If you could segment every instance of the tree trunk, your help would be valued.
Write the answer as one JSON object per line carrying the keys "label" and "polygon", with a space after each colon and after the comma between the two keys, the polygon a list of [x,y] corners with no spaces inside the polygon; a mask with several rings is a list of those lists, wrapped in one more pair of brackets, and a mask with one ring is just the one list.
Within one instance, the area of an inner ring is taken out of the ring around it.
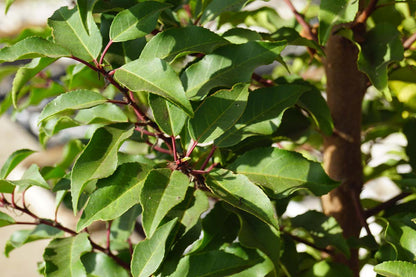
{"label": "tree trunk", "polygon": [[[327,101],[334,122],[335,130],[333,134],[324,138],[324,166],[327,173],[330,177],[341,182],[339,187],[322,197],[322,202],[324,213],[335,217],[342,228],[346,238],[351,237],[358,238],[362,225],[360,221],[360,213],[359,196],[362,186],[363,178],[360,146],[361,118],[362,101],[367,87],[367,77],[357,69],[358,48],[348,40],[338,35],[332,34],[326,45],[325,51],[326,55],[325,66],[327,81]],[[358,249],[351,249],[351,256],[347,258],[342,256],[335,257],[336,260],[348,265],[353,271],[355,276],[358,276],[359,268]]]}

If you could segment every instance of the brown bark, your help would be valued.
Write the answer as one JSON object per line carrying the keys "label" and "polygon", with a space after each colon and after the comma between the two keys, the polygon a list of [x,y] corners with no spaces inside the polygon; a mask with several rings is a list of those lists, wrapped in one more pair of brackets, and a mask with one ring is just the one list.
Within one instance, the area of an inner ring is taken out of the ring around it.
{"label": "brown bark", "polygon": [[[358,48],[348,40],[333,33],[327,43],[325,50],[326,55],[325,66],[327,81],[327,101],[334,122],[335,130],[332,136],[324,137],[324,167],[330,177],[341,182],[339,187],[322,197],[322,203],[325,214],[334,216],[342,228],[345,237],[358,237],[362,226],[360,221],[359,202],[359,196],[362,186],[363,177],[361,160],[360,141],[362,100],[367,87],[365,75],[358,70],[357,65]],[[351,249],[351,258],[337,256],[335,259],[348,265],[354,272],[355,276],[359,276],[358,249]]]}

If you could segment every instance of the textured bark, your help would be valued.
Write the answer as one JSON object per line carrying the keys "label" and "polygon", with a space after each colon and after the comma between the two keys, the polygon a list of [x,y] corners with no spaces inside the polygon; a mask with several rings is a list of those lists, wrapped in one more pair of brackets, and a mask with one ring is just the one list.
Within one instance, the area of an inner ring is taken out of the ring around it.
{"label": "textured bark", "polygon": [[[362,186],[363,177],[361,160],[360,141],[362,100],[367,87],[367,80],[364,74],[358,71],[357,62],[358,48],[348,40],[338,35],[331,35],[325,49],[326,56],[325,65],[327,80],[327,100],[335,126],[335,131],[333,135],[324,138],[324,167],[330,177],[341,182],[341,186],[322,197],[322,203],[325,214],[334,216],[342,228],[345,237],[358,237],[362,226],[360,221],[359,204],[359,196]],[[350,259],[340,256],[335,257],[335,259],[348,265],[354,272],[355,276],[358,276],[359,265],[357,249],[352,249]]]}

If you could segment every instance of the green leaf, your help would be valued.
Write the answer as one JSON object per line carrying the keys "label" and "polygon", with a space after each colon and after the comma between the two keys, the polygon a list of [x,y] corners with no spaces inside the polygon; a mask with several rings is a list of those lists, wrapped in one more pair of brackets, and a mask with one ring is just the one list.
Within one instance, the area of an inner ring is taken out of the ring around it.
{"label": "green leaf", "polygon": [[79,11],[82,23],[84,28],[87,32],[89,35],[88,19],[89,13],[91,13],[97,0],[77,0],[77,7]]}
{"label": "green leaf", "polygon": [[374,271],[383,276],[392,277],[411,277],[416,275],[416,266],[414,263],[403,261],[387,261],[377,265],[374,267]]}
{"label": "green leaf", "polygon": [[282,40],[286,40],[290,46],[291,45],[304,46],[317,50],[318,54],[322,55],[323,56],[325,55],[322,49],[318,43],[312,40],[307,39],[301,36],[296,30],[297,29],[287,27],[284,27],[280,28],[274,33],[271,36],[272,39],[278,41]]}
{"label": "green leaf", "polygon": [[0,179],[5,179],[16,166],[27,157],[35,152],[35,151],[27,149],[21,149],[16,151],[11,154],[3,165],[0,171]]}
{"label": "green leaf", "polygon": [[52,29],[55,42],[69,51],[71,55],[86,61],[92,61],[96,59],[101,52],[102,44],[102,38],[99,30],[93,18],[91,13],[88,13],[87,18],[87,23],[89,32],[84,28],[80,13],[78,12],[77,8],[72,9],[68,9],[68,7],[60,7],[48,20],[48,24]]}
{"label": "green leaf", "polygon": [[214,19],[218,16],[224,12],[229,11],[237,11],[241,9],[248,0],[211,0],[213,1],[209,1],[209,3],[206,7],[201,17],[201,23],[203,23]]}
{"label": "green leaf", "polygon": [[[110,244],[111,250],[116,250],[116,251],[120,250],[124,248],[128,248],[128,241],[134,230],[136,223],[137,218],[140,214],[142,210],[140,205],[138,204],[130,208],[129,210],[119,217],[112,221],[111,226],[110,232],[111,246]],[[119,246],[123,246],[120,249]]]}
{"label": "green leaf", "polygon": [[122,123],[105,126],[100,128],[95,131],[90,141],[77,160],[74,165],[71,176],[71,194],[74,213],[77,212],[79,198],[87,182],[96,179],[109,177],[116,170],[118,158],[117,157],[118,150],[122,143],[133,134],[133,126],[129,124]]}
{"label": "green leaf", "polygon": [[80,122],[84,124],[93,124],[106,123],[106,124],[118,122],[128,122],[128,118],[124,112],[116,105],[111,103],[105,103],[88,109],[80,110],[74,118],[75,120]]}
{"label": "green leaf", "polygon": [[400,37],[401,37],[400,33],[396,28],[396,27],[387,23],[380,23],[366,33],[365,41],[361,45],[361,50],[358,59],[358,68],[368,76],[372,84],[380,91],[384,93],[389,98],[391,98],[388,88],[388,79],[387,68],[390,63],[396,61],[400,61],[403,59],[404,51]]}
{"label": "green leaf", "polygon": [[17,101],[20,91],[29,80],[46,67],[55,61],[57,59],[50,58],[44,57],[46,58],[38,58],[34,59],[29,63],[19,68],[13,81],[12,92],[11,90],[13,105],[17,108]]}
{"label": "green leaf", "polygon": [[45,146],[50,137],[60,132],[61,130],[74,127],[79,126],[79,123],[72,119],[71,117],[67,116],[61,116],[59,117],[53,117],[43,122],[42,123],[39,128],[39,140],[42,145]]}
{"label": "green leaf", "polygon": [[359,2],[358,0],[322,0],[320,4],[320,8],[318,17],[319,21],[319,31],[318,35],[320,44],[324,45],[328,39],[331,33],[332,29],[336,24],[349,22],[354,20],[358,10]]}
{"label": "green leaf", "polygon": [[117,14],[112,23],[110,29],[110,39],[115,42],[119,42],[131,40],[144,36],[151,32],[156,26],[159,15],[163,10],[168,8],[171,5],[167,4],[153,1],[147,1],[145,2],[139,3],[132,7]]}
{"label": "green leaf", "polygon": [[205,28],[197,26],[189,26],[181,28],[172,28],[158,34],[149,41],[144,48],[140,57],[143,58],[152,58],[156,57],[164,60],[168,62],[172,62],[176,58],[180,56],[192,53],[202,53],[206,54],[221,46],[228,44],[228,41],[224,39],[215,33]]}
{"label": "green leaf", "polygon": [[181,81],[175,71],[164,61],[157,58],[151,59],[139,59],[129,63],[116,70],[114,77],[116,80],[129,89],[133,91],[145,91],[159,95],[165,98],[185,111],[188,115],[193,116],[193,113],[191,105],[185,94]]}
{"label": "green leaf", "polygon": [[248,84],[237,84],[230,90],[221,90],[209,97],[196,109],[194,118],[190,119],[188,126],[192,138],[199,143],[204,143],[212,141],[222,135],[222,134],[236,123],[243,113],[246,107],[249,92],[248,89]]}
{"label": "green leaf", "polygon": [[36,37],[30,37],[18,42],[11,46],[0,49],[0,63],[7,62],[12,62],[17,60],[37,58],[38,57],[47,57],[54,58],[67,57],[72,54],[62,47],[42,38]]}
{"label": "green leaf", "polygon": [[0,180],[0,193],[13,193],[15,188],[15,184],[11,181],[4,180]]}
{"label": "green leaf", "polygon": [[15,220],[13,218],[6,214],[2,212],[0,212],[0,227],[1,227],[13,224],[15,223]]}
{"label": "green leaf", "polygon": [[400,260],[404,260],[412,262],[415,260],[416,254],[416,246],[413,239],[416,235],[416,232],[414,220],[414,214],[410,213],[405,214],[403,213],[399,213],[396,215],[388,218],[388,224],[386,228],[385,235],[385,239],[389,244],[393,246],[396,253],[396,259]]}
{"label": "green leaf", "polygon": [[241,28],[232,28],[234,29],[227,30],[222,36],[230,42],[234,44],[242,44],[246,43],[250,41],[254,41],[258,40],[258,41],[262,40],[262,39],[261,35],[257,32],[249,29]]}
{"label": "green leaf", "polygon": [[48,245],[44,252],[43,257],[45,261],[45,272],[46,276],[57,277],[65,276],[72,277],[86,276],[86,271],[80,259],[83,254],[92,250],[91,244],[89,242],[87,233],[82,233],[72,237],[53,239]]}
{"label": "green leaf", "polygon": [[77,232],[89,226],[94,221],[101,220],[105,221],[114,219],[120,216],[133,206],[139,203],[139,197],[143,184],[142,179],[144,179],[147,173],[147,170],[137,163],[127,163],[122,165],[109,177],[104,179],[100,179],[96,184],[97,189],[91,194],[88,203],[84,209],[80,219],[77,224]]}
{"label": "green leaf", "polygon": [[270,224],[278,229],[278,222],[272,205],[270,200],[262,190],[251,182],[246,176],[238,174],[234,174],[230,171],[220,169],[222,170],[217,170],[209,174],[206,178],[208,188],[217,196],[233,206],[237,208],[248,212],[254,215],[263,221]]}
{"label": "green leaf", "polygon": [[234,45],[227,45],[217,49],[213,53],[206,55],[203,59],[187,68],[184,72],[181,77],[188,98],[194,100],[198,100],[206,96],[211,89],[222,86],[229,87],[239,82],[249,82],[254,69],[261,65],[269,64],[276,60],[283,63],[280,53],[286,46],[286,41],[274,42],[251,41],[244,44]]}
{"label": "green leaf", "polygon": [[151,237],[167,213],[175,206],[184,200],[189,183],[189,178],[184,174],[179,171],[172,171],[169,169],[157,169],[151,171],[148,175],[142,189],[140,197],[141,203],[143,210],[142,219],[143,223],[143,227],[147,237]]}
{"label": "green leaf", "polygon": [[15,1],[16,0],[6,0],[5,3],[5,14],[7,14],[10,7]]}
{"label": "green leaf", "polygon": [[295,105],[302,93],[310,89],[304,86],[294,85],[281,85],[274,87],[264,88],[253,91],[249,95],[246,108],[243,114],[233,127],[231,128],[220,137],[215,140],[214,144],[220,147],[228,147],[236,144],[248,137],[258,135],[270,135],[276,131],[280,124],[283,113],[286,109]]}
{"label": "green leaf", "polygon": [[246,213],[242,211],[237,211],[237,214],[240,220],[241,224],[241,228],[238,236],[239,238],[239,242],[246,247],[257,249],[263,252],[273,262],[274,266],[274,276],[278,276],[280,265],[279,261],[280,259],[280,238],[278,230],[266,223],[260,220],[256,217],[250,214]]}
{"label": "green leaf", "polygon": [[149,104],[152,110],[155,121],[163,132],[169,135],[174,136],[179,135],[183,128],[188,117],[184,111],[171,103],[167,101],[163,98],[157,95],[153,94],[149,94]]}
{"label": "green leaf", "polygon": [[64,236],[64,232],[54,227],[43,224],[39,224],[32,230],[19,230],[14,232],[10,238],[6,243],[5,248],[5,256],[8,257],[11,251],[28,243],[39,240],[55,238]]}
{"label": "green leaf", "polygon": [[93,251],[82,256],[81,260],[86,270],[87,276],[112,277],[116,276],[119,277],[129,277],[130,275],[126,270],[119,265],[111,258],[107,255],[103,253],[99,252],[95,253]]}
{"label": "green leaf", "polygon": [[95,91],[87,90],[75,90],[63,94],[59,96],[47,104],[40,115],[38,121],[40,123],[45,120],[46,120],[55,115],[75,110],[83,109],[92,107],[106,102],[108,100],[103,96]]}
{"label": "green leaf", "polygon": [[156,229],[152,236],[138,243],[134,249],[131,265],[131,271],[133,276],[142,277],[147,277],[151,275],[158,269],[162,262],[164,258],[166,250],[166,242],[170,233],[178,220],[174,219]]}
{"label": "green leaf", "polygon": [[348,257],[349,257],[350,253],[348,244],[343,236],[342,230],[335,219],[335,218],[324,215],[323,213],[311,210],[301,215],[295,217],[291,220],[293,228],[302,228],[306,230],[310,234],[314,244],[322,248],[325,248],[330,245],[334,247]]}
{"label": "green leaf", "polygon": [[276,148],[261,148],[248,151],[236,159],[229,167],[229,169],[246,176],[253,182],[262,186],[268,189],[277,197],[282,198],[290,195],[300,189],[307,189],[318,196],[325,194],[337,187],[338,183],[328,177],[319,163],[308,160],[298,153]]}
{"label": "green leaf", "polygon": [[416,169],[416,119],[414,118],[409,118],[406,122],[403,127],[403,132],[406,137],[407,140],[406,153],[409,158],[409,162],[413,169]]}
{"label": "green leaf", "polygon": [[221,276],[228,276],[248,268],[255,264],[263,261],[264,259],[254,250],[243,248],[237,244],[233,244],[220,250],[205,251],[187,255],[180,260],[174,273],[171,274],[170,277],[195,276],[204,276],[208,277]]}
{"label": "green leaf", "polygon": [[50,190],[50,188],[49,184],[48,184],[40,173],[40,169],[38,165],[34,164],[32,164],[25,172],[20,180],[12,181],[15,185],[20,187],[22,189],[27,188],[33,185],[37,186]]}
{"label": "green leaf", "polygon": [[308,270],[299,276],[302,277],[327,277],[331,276],[346,277],[352,277],[354,276],[350,268],[349,268],[345,265],[338,263],[323,260],[323,261],[318,262],[313,264],[313,266]]}

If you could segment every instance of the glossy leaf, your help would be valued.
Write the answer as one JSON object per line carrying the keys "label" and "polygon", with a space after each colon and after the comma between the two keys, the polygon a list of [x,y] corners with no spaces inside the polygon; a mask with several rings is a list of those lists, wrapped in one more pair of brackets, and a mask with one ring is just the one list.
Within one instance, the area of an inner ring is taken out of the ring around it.
{"label": "glossy leaf", "polygon": [[70,111],[88,108],[104,103],[108,100],[105,97],[98,93],[90,90],[76,90],[65,93],[59,96],[47,104],[40,115],[38,121],[41,122],[48,119],[53,116]]}
{"label": "glossy leaf", "polygon": [[109,177],[116,170],[117,164],[117,153],[119,148],[124,141],[132,135],[133,131],[132,125],[122,123],[105,126],[96,130],[87,146],[86,146],[74,165],[71,176],[71,194],[74,213],[77,212],[79,198],[84,188],[88,181]]}
{"label": "glossy leaf", "polygon": [[162,131],[169,135],[174,136],[179,135],[181,131],[185,124],[187,117],[186,113],[181,109],[174,105],[170,102],[159,96],[154,94],[149,94],[149,104],[152,110],[155,121]]}
{"label": "glossy leaf", "polygon": [[[139,59],[129,63],[116,70],[114,77],[119,82],[128,88],[133,91],[145,91],[159,95],[181,108],[189,115],[192,116],[193,114],[192,108],[188,99],[186,98],[184,90],[179,78],[175,71],[165,62],[157,58],[152,59]],[[159,77],[163,75],[163,79]]]}
{"label": "glossy leaf", "polygon": [[115,42],[120,42],[124,41],[131,40],[144,36],[151,32],[156,26],[159,15],[162,11],[170,6],[164,3],[157,2],[153,1],[147,1],[139,3],[132,7],[117,14],[112,23],[110,29],[110,39]]}
{"label": "glossy leaf", "polygon": [[184,200],[189,183],[188,177],[179,171],[172,171],[169,169],[158,169],[150,172],[145,181],[141,193],[140,198],[143,211],[142,217],[143,227],[147,237],[151,237],[167,213],[175,206]]}
{"label": "glossy leaf", "polygon": [[86,270],[87,276],[114,277],[112,276],[123,277],[128,277],[130,276],[128,272],[114,261],[114,260],[107,255],[101,252],[92,252],[82,255],[81,260]]}
{"label": "glossy leaf", "polygon": [[202,53],[207,54],[219,47],[228,44],[228,41],[224,39],[215,33],[205,28],[197,26],[188,26],[181,28],[172,28],[158,34],[149,41],[144,48],[140,57],[143,58],[152,58],[156,57],[169,62],[180,56],[192,53]]}
{"label": "glossy leaf", "polygon": [[0,227],[6,226],[12,224],[16,223],[15,222],[15,220],[10,216],[2,212],[0,212]]}
{"label": "glossy leaf", "polygon": [[262,186],[269,190],[277,197],[285,197],[290,195],[300,189],[307,189],[318,196],[325,194],[337,187],[338,183],[329,178],[319,163],[308,160],[298,153],[276,148],[261,148],[248,151],[236,159],[236,161],[229,166],[229,169],[246,176],[253,182]]}
{"label": "glossy leaf", "polygon": [[209,3],[205,9],[201,17],[201,22],[203,23],[214,19],[222,13],[226,11],[236,11],[241,9],[248,0],[211,0],[213,1],[209,1]]}
{"label": "glossy leaf", "polygon": [[18,97],[20,91],[29,80],[46,67],[55,61],[57,59],[50,58],[44,57],[46,58],[38,58],[34,59],[28,64],[19,68],[13,81],[12,91],[11,92],[12,96],[13,104],[16,107]]}
{"label": "glossy leaf", "polygon": [[245,175],[235,174],[229,171],[221,169],[222,170],[217,170],[208,175],[206,179],[207,185],[214,194],[233,206],[237,208],[248,212],[254,215],[263,221],[270,224],[278,229],[277,219],[272,205],[269,198],[266,195],[260,188],[252,183]]}
{"label": "glossy leaf", "polygon": [[48,245],[44,252],[43,257],[45,261],[45,274],[48,276],[64,276],[73,277],[86,276],[86,271],[80,259],[84,253],[91,251],[92,247],[88,239],[88,233],[82,233],[72,237],[53,239]]}
{"label": "glossy leaf", "polygon": [[237,84],[230,90],[221,90],[206,99],[195,111],[195,116],[189,122],[189,130],[192,138],[199,143],[204,143],[212,141],[222,135],[227,130],[233,126],[238,120],[246,108],[247,98],[249,93],[247,84]]}
{"label": "glossy leaf", "polygon": [[353,21],[357,13],[359,4],[357,0],[323,0],[320,4],[319,17],[318,15],[320,25],[319,26],[319,41],[321,44],[325,44],[329,37],[333,26],[340,23],[344,23],[348,22]]}
{"label": "glossy leaf", "polygon": [[0,171],[0,179],[5,179],[16,166],[27,157],[35,152],[35,151],[27,149],[21,149],[16,151],[11,154],[3,165]]}
{"label": "glossy leaf", "polygon": [[174,219],[159,227],[150,238],[146,238],[146,239],[138,243],[134,249],[131,265],[131,271],[134,276],[143,277],[147,277],[151,275],[158,269],[162,262],[164,258],[166,251],[166,242],[170,233],[178,220]]}
{"label": "glossy leaf", "polygon": [[250,214],[241,211],[237,213],[241,223],[241,228],[238,235],[240,243],[246,247],[257,249],[263,252],[273,263],[274,267],[273,271],[274,276],[278,276],[280,265],[279,261],[280,259],[280,242],[279,231],[265,222],[261,221],[256,217]]}
{"label": "glossy leaf", "polygon": [[226,86],[230,87],[236,83],[241,82],[247,82],[251,80],[251,76],[255,68],[261,65],[269,64],[276,60],[283,62],[279,54],[283,50],[286,45],[286,41],[276,42],[267,42],[251,41],[244,44],[236,45],[227,45],[217,49],[213,53],[206,55],[203,59],[187,68],[181,77],[183,83],[185,88],[186,94],[190,99],[200,99],[206,96],[211,89],[222,86]]}
{"label": "glossy leaf", "polygon": [[306,92],[309,88],[297,85],[281,85],[279,86],[259,89],[252,92],[249,95],[246,108],[243,114],[233,127],[231,128],[220,137],[215,140],[214,144],[220,147],[228,147],[236,144],[248,137],[258,135],[269,135],[275,132],[280,125],[283,112],[288,108],[295,105],[302,93]]}
{"label": "glossy leaf", "polygon": [[92,61],[96,59],[101,52],[102,44],[102,38],[99,30],[92,16],[92,14],[88,13],[87,18],[87,22],[89,33],[84,26],[80,14],[77,8],[69,9],[66,7],[60,7],[48,20],[48,24],[52,29],[55,43],[63,47],[69,51],[71,55],[86,61]]}
{"label": "glossy leaf", "polygon": [[36,37],[30,37],[18,42],[11,46],[0,49],[0,63],[7,62],[12,62],[17,60],[37,58],[38,57],[46,57],[55,58],[66,57],[72,54],[62,47],[42,38]]}
{"label": "glossy leaf", "polygon": [[380,23],[366,33],[365,41],[361,45],[361,50],[358,59],[358,68],[368,76],[372,84],[380,91],[384,92],[388,97],[392,97],[388,93],[388,81],[387,68],[390,63],[395,61],[399,61],[403,59],[404,52],[402,43],[400,39],[400,34],[396,27],[387,23]]}
{"label": "glossy leaf", "polygon": [[416,272],[416,266],[414,263],[403,261],[387,261],[377,265],[374,267],[374,271],[382,276],[393,277],[410,277],[415,276]]}
{"label": "glossy leaf", "polygon": [[96,184],[97,189],[91,194],[88,203],[84,209],[80,219],[77,224],[77,230],[78,232],[88,226],[94,221],[100,220],[105,221],[114,219],[122,215],[133,206],[139,203],[139,197],[143,184],[142,179],[144,179],[147,173],[146,168],[137,163],[127,163],[122,165],[116,170],[114,174],[107,178],[99,180]]}

